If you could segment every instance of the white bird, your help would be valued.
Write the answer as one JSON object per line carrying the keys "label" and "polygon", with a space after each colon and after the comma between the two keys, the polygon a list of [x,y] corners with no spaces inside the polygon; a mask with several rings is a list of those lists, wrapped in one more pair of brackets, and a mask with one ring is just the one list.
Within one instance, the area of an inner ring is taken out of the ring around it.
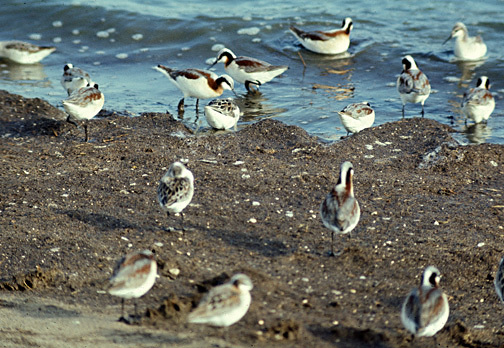
{"label": "white bird", "polygon": [[157,275],[157,264],[151,251],[145,249],[144,251],[131,253],[122,258],[118,263],[110,280],[110,287],[107,291],[114,296],[121,297],[122,311],[120,320],[128,322],[124,315],[124,299],[135,299],[135,318],[137,318],[137,306],[136,299],[141,297],[151,289],[155,282]]}
{"label": "white bird", "polygon": [[172,213],[181,213],[183,219],[182,209],[183,211],[191,201],[194,193],[194,178],[192,172],[185,167],[181,162],[174,162],[160,180],[157,191],[159,203],[162,209],[166,211],[168,216]]}
{"label": "white bird", "polygon": [[494,280],[494,284],[496,292],[500,300],[504,302],[504,257],[502,257],[500,261],[496,275]]}
{"label": "white bird", "polygon": [[353,184],[353,176],[354,170],[351,162],[346,161],[341,165],[339,178],[337,183],[330,193],[327,194],[320,207],[320,213],[322,221],[325,227],[331,230],[331,251],[330,255],[334,256],[333,248],[334,240],[334,233],[341,234],[345,234],[351,232],[358,224],[360,217],[360,206],[354,195]]}
{"label": "white bird", "polygon": [[197,69],[174,70],[163,65],[159,65],[153,68],[162,73],[182,92],[184,96],[180,101],[178,105],[178,111],[182,113],[184,110],[184,99],[188,97],[197,97],[196,108],[197,110],[199,99],[207,99],[221,96],[224,90],[230,90],[234,92],[234,80],[228,75],[219,76],[212,72],[207,70]]}
{"label": "white bird", "polygon": [[237,56],[230,50],[224,47],[218,54],[216,59],[212,66],[220,62],[224,63],[226,72],[236,81],[245,85],[247,91],[251,91],[251,85],[259,86],[270,81],[287,70],[288,66],[284,65],[276,66],[261,60],[244,56]]}
{"label": "white bird", "polygon": [[209,102],[204,108],[206,120],[211,127],[215,129],[228,129],[234,127],[239,119],[241,113],[239,108],[233,100],[232,98],[228,98],[224,99],[215,99]]}
{"label": "white bird", "polygon": [[494,98],[489,90],[490,86],[490,82],[487,76],[481,76],[478,80],[475,88],[471,88],[464,93],[463,100],[461,106],[463,112],[466,117],[466,125],[467,123],[467,118],[471,119],[476,123],[487,122],[487,121],[495,108],[495,102]]}
{"label": "white bird", "polygon": [[19,64],[33,64],[37,63],[50,54],[56,50],[56,47],[50,46],[40,46],[25,42],[19,41],[0,41],[0,57],[6,58]]}
{"label": "white bird", "polygon": [[360,103],[353,103],[346,106],[343,110],[338,112],[341,121],[344,127],[347,131],[347,135],[350,133],[357,133],[364,129],[371,127],[373,125],[375,118],[375,113],[368,102],[362,102]]}
{"label": "white bird", "polygon": [[351,18],[348,17],[343,20],[341,28],[336,29],[329,31],[304,31],[293,26],[290,27],[290,30],[302,45],[309,50],[321,54],[328,54],[332,55],[339,54],[346,52],[350,44],[350,33],[353,28],[353,23]]}
{"label": "white bird", "polygon": [[444,44],[452,38],[456,38],[454,51],[456,59],[463,60],[478,60],[484,58],[487,51],[487,47],[480,36],[472,37],[468,36],[468,31],[465,25],[461,22],[457,22],[454,26],[452,30],[451,35],[445,40]]}
{"label": "white bird", "polygon": [[[86,86],[74,91],[68,98],[62,101],[64,108],[69,115],[67,121],[77,126],[76,120],[89,120],[98,114],[103,107],[105,99],[103,93],[98,89],[98,85],[94,84],[93,86]],[[85,141],[88,142],[88,127],[87,122],[84,123],[85,133]]]}
{"label": "white bird", "polygon": [[444,327],[449,317],[449,306],[447,296],[439,289],[440,273],[436,267],[432,266],[428,266],[424,271],[422,277],[421,282],[419,287],[413,289],[404,301],[401,312],[401,319],[404,327],[414,335],[418,337],[425,336],[432,336]]}
{"label": "white bird", "polygon": [[228,283],[212,288],[201,300],[196,309],[189,313],[188,318],[188,322],[195,323],[209,324],[215,326],[220,326],[227,327],[239,321],[247,312],[251,303],[251,297],[250,292],[253,287],[252,281],[247,275],[239,273],[233,276]]}
{"label": "white bird", "polygon": [[427,77],[417,66],[414,60],[410,55],[406,55],[402,60],[403,70],[397,80],[397,87],[402,103],[402,115],[404,119],[405,104],[408,102],[411,103],[421,103],[422,107],[422,118],[424,115],[424,102],[429,96],[431,91],[431,87]]}
{"label": "white bird", "polygon": [[61,83],[62,85],[69,95],[74,91],[86,86],[89,85],[93,86],[94,82],[91,79],[90,75],[85,71],[79,68],[75,67],[70,63],[69,63],[64,66],[63,76],[62,74]]}

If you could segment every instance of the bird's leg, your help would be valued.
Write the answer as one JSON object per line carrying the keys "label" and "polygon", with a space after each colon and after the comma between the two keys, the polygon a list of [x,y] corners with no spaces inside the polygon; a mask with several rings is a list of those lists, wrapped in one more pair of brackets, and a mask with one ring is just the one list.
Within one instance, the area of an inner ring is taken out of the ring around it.
{"label": "bird's leg", "polygon": [[125,301],[123,297],[121,300],[121,315],[119,319],[118,320],[119,322],[123,322],[127,324],[129,324],[129,322],[124,316],[124,303]]}
{"label": "bird's leg", "polygon": [[422,110],[421,113],[423,119],[424,116],[424,106],[422,103]]}
{"label": "bird's leg", "polygon": [[88,142],[89,139],[88,134],[88,125],[86,121],[83,125],[85,132],[85,142]]}
{"label": "bird's leg", "polygon": [[254,84],[255,86],[259,86],[262,84],[258,81],[254,81],[256,82],[250,81],[246,81],[245,84],[245,86],[248,92],[257,93],[259,92],[258,88],[254,88]]}
{"label": "bird's leg", "polygon": [[179,101],[178,106],[178,113],[180,118],[182,118],[182,117],[184,113],[184,98],[183,98]]}
{"label": "bird's leg", "polygon": [[334,231],[331,231],[331,250],[329,254],[329,256],[335,256],[333,249],[334,243]]}
{"label": "bird's leg", "polygon": [[402,110],[402,118],[406,117],[405,116],[405,106],[403,103]]}
{"label": "bird's leg", "polygon": [[134,303],[135,318],[134,316],[135,320],[136,320],[140,319],[139,318],[137,310],[137,302],[135,298]]}
{"label": "bird's leg", "polygon": [[66,121],[72,124],[77,127],[79,127],[78,123],[72,120],[70,115],[68,116]]}

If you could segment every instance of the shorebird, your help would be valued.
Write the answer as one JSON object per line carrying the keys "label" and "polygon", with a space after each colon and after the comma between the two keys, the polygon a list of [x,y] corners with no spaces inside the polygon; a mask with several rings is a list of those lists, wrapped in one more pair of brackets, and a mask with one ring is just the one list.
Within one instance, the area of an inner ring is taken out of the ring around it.
{"label": "shorebird", "polygon": [[228,129],[234,127],[239,119],[240,115],[240,110],[238,106],[230,97],[225,99],[215,99],[209,102],[204,108],[206,120],[211,127],[215,129]]}
{"label": "shorebird", "polygon": [[158,199],[161,208],[167,212],[167,216],[170,216],[170,213],[180,213],[183,220],[183,211],[191,201],[194,193],[194,178],[192,172],[185,167],[181,162],[174,162],[160,180],[157,191]]}
{"label": "shorebird", "polygon": [[449,316],[449,306],[447,296],[439,289],[440,273],[436,267],[432,266],[428,266],[424,271],[422,277],[421,282],[419,287],[413,289],[404,301],[401,312],[401,320],[405,328],[416,337],[427,336],[432,336],[442,329],[447,321]]}
{"label": "shorebird", "polygon": [[175,70],[162,65],[159,65],[153,69],[160,71],[162,73],[182,92],[184,96],[180,101],[178,105],[178,111],[183,114],[184,108],[184,99],[188,97],[193,97],[197,98],[196,105],[197,110],[199,99],[207,99],[221,96],[224,90],[230,90],[234,92],[234,80],[228,75],[217,76],[215,73],[207,70],[195,69]]}
{"label": "shorebird", "polygon": [[495,102],[494,98],[489,90],[490,86],[490,82],[487,76],[481,76],[478,80],[475,88],[471,88],[464,93],[463,100],[461,105],[463,113],[466,117],[465,123],[467,124],[467,118],[471,119],[476,123],[487,122],[495,107]]}
{"label": "shorebird", "polygon": [[332,55],[344,53],[349,48],[350,42],[350,33],[353,28],[353,23],[351,18],[348,17],[343,20],[341,28],[328,31],[309,31],[309,32],[301,30],[293,26],[290,27],[290,30],[302,45],[309,50],[321,54],[330,54]]}
{"label": "shorebird", "polygon": [[88,85],[94,85],[94,83],[91,79],[90,75],[85,71],[79,68],[75,67],[70,63],[69,63],[64,66],[63,76],[62,74],[61,83],[62,85],[69,95],[74,91],[79,89]]}
{"label": "shorebird", "polygon": [[237,56],[230,50],[224,47],[218,54],[216,60],[211,66],[211,67],[220,62],[224,63],[225,70],[234,80],[245,85],[247,91],[251,91],[251,85],[259,86],[270,81],[287,70],[288,66],[284,65],[278,66],[271,65],[271,64],[254,58],[243,56]]}
{"label": "shorebird", "polygon": [[122,309],[120,321],[130,322],[124,316],[124,299],[135,299],[134,305],[135,307],[135,319],[138,318],[136,299],[140,298],[150,290],[154,284],[157,276],[157,264],[151,251],[145,249],[144,251],[131,253],[122,258],[118,263],[110,280],[110,287],[107,292],[114,296],[121,297],[121,305]]}
{"label": "shorebird", "polygon": [[50,54],[56,50],[56,47],[50,46],[40,46],[25,42],[19,41],[0,41],[0,57],[4,57],[19,64],[33,64],[37,63]]}
{"label": "shorebird", "polygon": [[339,178],[337,183],[330,193],[327,194],[320,207],[320,213],[322,221],[325,227],[331,230],[331,250],[330,255],[334,256],[333,246],[334,242],[334,233],[341,234],[345,234],[351,232],[358,224],[360,217],[360,209],[359,204],[354,195],[353,184],[352,180],[354,171],[352,163],[346,161],[341,165]]}
{"label": "shorebird", "polygon": [[[64,108],[69,115],[67,121],[77,126],[76,120],[89,120],[98,114],[103,107],[105,99],[103,94],[99,89],[98,84],[94,84],[93,86],[88,85],[88,86],[77,89],[66,99],[62,101]],[[88,127],[87,122],[84,123],[85,135],[85,141],[88,142]]]}
{"label": "shorebird", "polygon": [[410,55],[406,55],[402,60],[403,70],[397,80],[397,87],[402,103],[402,115],[404,119],[405,104],[408,102],[411,103],[421,103],[422,107],[422,117],[424,117],[424,102],[429,96],[431,91],[431,87],[427,77],[417,66],[414,60]]}
{"label": "shorebird", "polygon": [[209,324],[215,326],[220,326],[227,327],[239,321],[247,312],[251,303],[251,297],[250,292],[253,287],[252,281],[247,275],[239,273],[233,276],[228,283],[212,288],[201,300],[196,309],[189,313],[188,318],[188,323],[194,323]]}
{"label": "shorebird", "polygon": [[357,133],[364,129],[372,126],[374,122],[375,118],[375,113],[368,102],[362,102],[360,103],[353,103],[346,106],[342,111],[338,112],[341,121],[344,127],[347,131],[347,136],[350,133]]}
{"label": "shorebird", "polygon": [[484,58],[487,51],[487,47],[480,36],[472,37],[469,36],[466,26],[462,22],[457,22],[454,26],[452,30],[451,35],[445,40],[443,44],[456,37],[454,52],[457,59],[464,60],[478,60]]}

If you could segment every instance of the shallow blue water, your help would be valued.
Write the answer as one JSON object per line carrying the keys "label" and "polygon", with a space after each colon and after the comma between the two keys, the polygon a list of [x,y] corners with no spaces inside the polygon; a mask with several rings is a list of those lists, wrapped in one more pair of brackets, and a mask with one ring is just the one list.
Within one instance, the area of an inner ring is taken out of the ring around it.
{"label": "shallow blue water", "polygon": [[[453,126],[461,132],[455,136],[462,142],[479,142],[504,143],[504,123],[502,103],[504,92],[504,48],[502,44],[504,23],[496,13],[501,13],[504,8],[503,0],[471,1],[438,1],[408,2],[397,0],[383,0],[378,7],[375,1],[363,0],[346,3],[341,2],[269,1],[232,2],[228,1],[191,1],[179,2],[155,0],[47,1],[33,1],[29,2],[5,0],[0,15],[3,26],[0,40],[18,39],[41,44],[55,44],[59,49],[36,66],[19,66],[0,61],[0,88],[29,97],[40,97],[59,107],[65,93],[59,82],[64,64],[70,62],[89,71],[106,96],[105,108],[134,115],[147,111],[176,113],[177,104],[182,95],[169,81],[152,67],[160,63],[174,68],[205,67],[208,60],[216,55],[217,44],[225,45],[237,54],[259,58],[274,64],[287,64],[291,68],[280,77],[260,87],[261,96],[247,96],[243,86],[236,85],[244,114],[239,126],[269,117],[302,127],[312,134],[327,140],[335,140],[346,134],[336,112],[351,102],[369,101],[376,111],[375,125],[401,119],[401,103],[395,87],[396,79],[401,70],[401,57],[410,53],[430,79],[433,92],[425,104],[426,116]],[[311,29],[326,29],[338,27],[345,16],[353,17],[354,25],[349,59],[338,59],[314,54],[300,48],[287,28],[292,24]],[[490,78],[497,106],[487,125],[473,128],[466,132],[459,106],[463,92],[482,74]],[[488,59],[478,67],[469,67],[451,62],[453,53],[453,41],[442,45],[456,21],[464,21],[471,35],[481,35],[489,47]],[[204,117],[196,118],[193,100],[188,100],[184,122],[193,127],[207,127]],[[405,117],[419,117],[420,105],[407,104]],[[225,72],[221,64],[214,67],[218,75]],[[308,65],[304,69],[298,51]]]}

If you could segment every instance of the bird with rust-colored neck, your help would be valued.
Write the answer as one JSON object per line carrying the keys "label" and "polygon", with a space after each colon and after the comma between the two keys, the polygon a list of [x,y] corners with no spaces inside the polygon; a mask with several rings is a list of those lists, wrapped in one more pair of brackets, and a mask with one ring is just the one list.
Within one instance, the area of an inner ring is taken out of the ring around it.
{"label": "bird with rust-colored neck", "polygon": [[405,328],[416,337],[428,336],[429,337],[434,335],[443,328],[449,317],[449,306],[447,297],[439,287],[439,283],[441,275],[438,269],[433,266],[429,266],[424,270],[419,287],[413,289],[404,301],[401,312],[401,320]]}
{"label": "bird with rust-colored neck", "polygon": [[207,99],[221,96],[225,90],[230,90],[234,92],[234,80],[228,75],[219,76],[212,72],[207,70],[197,69],[193,69],[175,70],[162,65],[153,68],[164,74],[184,95],[178,105],[179,114],[184,113],[184,99],[188,97],[193,97],[197,99],[196,104],[196,110],[198,110],[199,99]]}
{"label": "bird with rust-colored neck", "polygon": [[334,256],[333,246],[334,242],[334,233],[339,234],[345,234],[351,232],[357,225],[360,218],[360,209],[359,204],[354,196],[353,183],[353,176],[354,170],[351,162],[346,161],[341,165],[339,179],[332,191],[327,194],[321,205],[320,210],[321,218],[324,226],[331,230],[331,250],[330,255]]}
{"label": "bird with rust-colored neck", "polygon": [[334,55],[343,53],[348,50],[350,43],[350,33],[353,28],[353,22],[351,18],[348,17],[343,20],[341,28],[328,31],[323,31],[319,30],[315,31],[304,31],[293,26],[289,29],[302,45],[307,49],[316,53],[323,54]]}

